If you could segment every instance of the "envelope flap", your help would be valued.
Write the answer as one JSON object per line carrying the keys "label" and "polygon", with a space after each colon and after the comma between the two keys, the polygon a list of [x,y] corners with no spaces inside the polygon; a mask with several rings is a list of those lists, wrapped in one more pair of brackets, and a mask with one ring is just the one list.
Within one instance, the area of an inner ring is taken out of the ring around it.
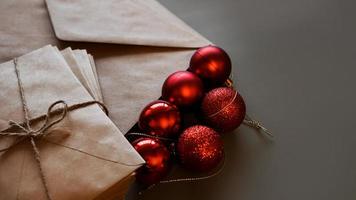
{"label": "envelope flap", "polygon": [[[20,56],[18,68],[25,74],[30,74],[31,71],[36,72],[35,77],[25,76],[21,77],[25,94],[30,111],[33,116],[38,116],[42,114],[52,102],[60,99],[64,100],[70,105],[93,100],[87,92],[74,76],[59,53],[57,53],[52,47],[48,46],[21,57]],[[63,122],[62,125],[69,124],[73,133],[64,143],[68,144],[71,148],[78,146],[82,151],[87,152],[96,151],[90,154],[100,153],[104,157],[111,160],[119,161],[124,158],[131,163],[139,164],[143,162],[140,157],[120,132],[112,123],[110,119],[102,112],[98,106],[85,107],[85,111],[80,109],[70,112]],[[112,148],[109,151],[105,148],[92,149],[95,144],[99,145],[103,144]],[[81,138],[89,138],[89,140],[84,140]],[[46,86],[38,87],[38,86],[46,84]],[[57,84],[62,81],[62,84]]]}
{"label": "envelope flap", "polygon": [[46,0],[51,20],[57,37],[62,40],[72,41],[93,42],[127,44],[154,46],[181,47],[199,47],[209,44],[210,42],[183,22],[155,0],[107,0],[103,1],[91,0],[78,0],[74,1],[52,0]]}

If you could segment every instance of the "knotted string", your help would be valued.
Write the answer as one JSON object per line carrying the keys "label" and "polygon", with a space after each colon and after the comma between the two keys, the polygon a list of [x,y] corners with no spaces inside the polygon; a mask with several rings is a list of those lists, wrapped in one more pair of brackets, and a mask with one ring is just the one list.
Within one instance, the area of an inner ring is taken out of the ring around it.
{"label": "knotted string", "polygon": [[[34,157],[38,166],[41,180],[45,190],[45,194],[48,200],[52,200],[48,187],[45,174],[41,164],[40,152],[36,143],[36,139],[45,137],[50,134],[49,129],[63,120],[66,116],[68,112],[77,109],[86,107],[94,104],[98,104],[103,110],[108,115],[108,111],[104,104],[98,101],[91,101],[75,104],[69,107],[66,102],[62,100],[57,101],[50,105],[48,109],[46,114],[32,119],[30,118],[28,106],[25,98],[23,86],[18,68],[18,62],[16,58],[13,61],[20,95],[21,99],[22,107],[24,114],[24,123],[18,123],[11,120],[9,122],[10,127],[6,129],[0,131],[0,136],[17,137],[14,143],[4,149],[0,149],[0,153],[6,151],[20,143],[26,140],[30,141],[34,156]],[[64,147],[84,153],[104,160],[121,164],[131,166],[130,164],[126,164],[113,161],[103,158],[78,150],[69,147],[63,146]],[[33,129],[31,125],[44,120],[43,124],[37,129]],[[53,116],[58,115],[60,117],[53,121],[50,121]],[[20,132],[14,132],[14,128],[20,129]],[[61,108],[54,109],[57,105],[62,105]]]}
{"label": "knotted string", "polygon": [[[46,116],[45,114],[45,120],[42,126],[35,130],[31,127],[30,120],[29,111],[26,100],[24,95],[24,91],[21,80],[19,71],[17,65],[17,57],[14,60],[14,67],[17,79],[18,86],[20,93],[21,101],[24,114],[24,125],[10,120],[9,123],[12,127],[18,127],[24,133],[5,133],[1,132],[0,134],[3,136],[18,136],[21,138],[12,145],[10,147],[0,150],[0,152],[5,151],[22,141],[29,138],[31,144],[34,156],[40,172],[40,177],[44,187],[46,196],[48,200],[52,199],[49,192],[48,186],[43,169],[41,163],[39,150],[35,141],[35,138],[42,137],[46,136],[46,130],[47,130],[64,119],[67,113],[67,108],[68,108],[67,104],[63,101],[58,101],[49,106]],[[52,122],[48,122],[51,116],[51,112],[54,107],[60,104],[64,105],[60,118],[59,118]]]}
{"label": "knotted string", "polygon": [[[22,94],[22,96],[23,106],[25,113],[25,125],[9,120],[9,124],[13,127],[17,127],[23,132],[16,133],[0,132],[0,136],[18,136],[19,138],[16,142],[9,147],[0,150],[2,152],[8,150],[19,143],[25,140],[25,139],[29,139],[31,144],[35,160],[40,172],[40,177],[42,182],[44,186],[45,192],[47,199],[51,200],[52,199],[49,193],[48,186],[46,181],[45,174],[42,167],[40,159],[40,153],[36,143],[35,139],[40,137],[44,137],[48,134],[47,130],[56,124],[63,120],[67,113],[67,104],[63,101],[58,101],[54,103],[48,108],[48,112],[45,116],[45,120],[43,124],[40,128],[34,130],[31,126],[28,111],[26,104],[26,100],[25,102]],[[52,122],[48,122],[51,116],[51,112],[54,107],[60,104],[64,104],[63,112],[61,113],[61,117]]]}

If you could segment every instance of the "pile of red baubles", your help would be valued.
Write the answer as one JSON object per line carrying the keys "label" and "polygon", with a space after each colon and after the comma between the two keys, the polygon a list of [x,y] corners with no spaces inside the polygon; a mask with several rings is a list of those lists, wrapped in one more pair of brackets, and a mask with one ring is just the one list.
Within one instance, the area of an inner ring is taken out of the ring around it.
{"label": "pile of red baubles", "polygon": [[224,156],[223,143],[221,139],[221,134],[234,130],[242,123],[245,117],[246,109],[245,104],[242,98],[233,88],[224,86],[231,73],[231,61],[227,53],[223,49],[210,45],[199,49],[193,54],[190,61],[190,65],[187,71],[178,71],[170,75],[165,81],[162,88],[162,96],[161,100],[154,101],[148,104],[142,111],[139,120],[138,126],[141,132],[152,137],[141,137],[133,141],[132,145],[144,159],[146,163],[143,167],[139,168],[136,174],[137,180],[146,185],[154,184],[158,182],[167,175],[170,169],[172,157],[176,155],[180,164],[184,167],[188,169],[200,172],[208,172],[218,167]]}

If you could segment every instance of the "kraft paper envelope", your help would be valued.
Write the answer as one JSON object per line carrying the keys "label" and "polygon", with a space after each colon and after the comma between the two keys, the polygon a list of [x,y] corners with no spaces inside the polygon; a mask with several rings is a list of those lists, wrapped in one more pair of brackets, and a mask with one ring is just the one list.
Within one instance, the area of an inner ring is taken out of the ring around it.
{"label": "kraft paper envelope", "polygon": [[87,54],[85,50],[74,50],[74,51],[69,47],[60,52],[75,75],[91,95],[94,99],[103,102],[102,94],[98,80],[94,58],[89,54]]}
{"label": "kraft paper envelope", "polygon": [[2,20],[0,27],[0,60],[4,61],[47,44],[54,44],[64,49],[68,46],[80,49],[85,49],[94,57],[104,102],[110,110],[110,117],[122,132],[126,133],[137,121],[140,111],[147,103],[160,97],[162,84],[167,76],[177,70],[185,70],[188,66],[190,57],[196,48],[210,44],[211,43],[180,20],[155,0],[77,0],[73,1],[53,0],[47,0],[45,5],[44,0],[2,0],[0,4],[0,16]]}
{"label": "kraft paper envelope", "polygon": [[[47,181],[50,195],[55,199],[109,199],[118,194],[119,190],[111,190],[145,162],[142,159],[118,129],[96,104],[69,112],[63,121],[51,128],[54,133],[42,139],[36,140],[40,151],[42,167]],[[18,69],[23,87],[25,97],[31,118],[45,114],[52,103],[62,99],[70,105],[89,101],[93,99],[75,76],[60,53],[54,48],[49,45],[18,58]],[[39,170],[32,153],[31,147],[28,142],[23,142],[4,152],[0,153],[0,199],[8,200],[17,199],[35,199],[39,200],[46,199],[45,191],[40,178]],[[0,127],[1,131],[9,125],[4,122],[11,120],[22,123],[24,119],[18,84],[13,61],[9,61],[0,65]],[[12,138],[2,136],[0,142],[0,149],[9,146]]]}

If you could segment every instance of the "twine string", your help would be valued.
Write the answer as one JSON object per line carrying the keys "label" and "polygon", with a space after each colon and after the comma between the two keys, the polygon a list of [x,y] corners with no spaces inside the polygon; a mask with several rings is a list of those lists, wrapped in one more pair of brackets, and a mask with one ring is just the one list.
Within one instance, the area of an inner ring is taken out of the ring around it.
{"label": "twine string", "polygon": [[[208,175],[199,177],[189,177],[173,179],[163,180],[155,184],[149,186],[145,189],[141,191],[137,192],[140,196],[147,191],[151,190],[152,189],[159,184],[164,184],[182,182],[192,182],[204,180],[209,179],[215,177],[221,173],[224,167],[225,163],[225,155],[224,155],[222,163],[218,169],[218,170]],[[143,133],[131,132],[133,133],[128,133],[124,136],[127,136],[125,137],[133,135],[134,136],[141,136],[150,138],[157,139],[161,141],[177,142],[178,141],[169,138],[161,137],[147,134]],[[175,150],[173,153],[174,153],[175,156]]]}
{"label": "twine string", "polygon": [[[213,173],[205,176],[197,177],[192,177],[182,178],[163,180],[156,184],[151,185],[144,190],[137,193],[141,196],[146,192],[154,188],[155,186],[159,184],[163,184],[181,182],[192,182],[204,180],[209,179],[215,177],[221,173],[222,172],[225,165],[225,155],[224,155],[221,167],[219,167],[219,169]],[[249,126],[258,130],[261,130],[267,134],[268,136],[273,137],[273,134],[258,121],[253,119],[247,114],[246,114],[244,119],[243,122],[244,124]],[[234,96],[231,101],[220,110],[212,114],[208,116],[212,117],[222,112],[230,105],[234,102],[238,95],[238,94],[237,90]],[[170,140],[172,139],[157,137],[159,136],[154,136],[142,133],[129,133],[126,135],[132,135],[143,136],[157,139],[162,140]],[[233,88],[233,83],[232,78],[230,78],[225,82],[225,86],[228,87]]]}
{"label": "twine string", "polygon": [[[247,114],[246,113],[245,118],[242,123],[250,127],[254,128],[258,130],[262,130],[265,133],[270,137],[273,138],[274,136],[267,128],[262,125],[262,123],[252,118]],[[221,112],[231,104],[234,102],[237,97],[238,92],[236,90],[236,92],[233,98],[227,105],[217,112],[209,116],[210,117],[212,117],[220,113]],[[231,77],[226,80],[225,85],[225,86],[230,88],[234,88],[234,83],[231,75]]]}
{"label": "twine string", "polygon": [[[18,68],[18,60],[16,57],[13,61],[16,76],[21,100],[22,107],[24,114],[24,122],[20,123],[9,120],[9,126],[11,127],[1,130],[0,131],[0,137],[16,137],[16,140],[9,146],[0,150],[0,153],[7,151],[17,145],[26,140],[30,142],[35,160],[38,167],[41,180],[44,187],[46,197],[48,200],[52,200],[44,171],[41,162],[40,151],[35,141],[39,138],[43,138],[52,133],[48,129],[61,122],[66,116],[68,112],[96,104],[100,106],[103,111],[108,115],[108,111],[105,105],[98,101],[89,101],[68,106],[66,102],[62,100],[57,101],[51,104],[48,109],[46,114],[39,116],[35,118],[31,118],[29,112],[28,105],[25,98],[23,85]],[[101,157],[73,148],[59,144],[53,143],[69,149],[83,153],[87,155],[95,157],[99,159],[120,164],[127,166],[134,166],[134,164],[128,164],[115,161],[111,160]],[[43,121],[42,125],[37,129],[33,129],[31,125],[35,124],[42,121]],[[60,116],[52,121],[53,116]],[[54,108],[59,106],[60,104],[60,108]],[[18,131],[14,131],[15,128]]]}
{"label": "twine string", "polygon": [[218,169],[214,172],[208,175],[197,177],[190,177],[173,179],[163,180],[159,182],[156,184],[151,185],[145,189],[141,191],[138,192],[139,197],[140,196],[144,194],[146,192],[154,188],[158,185],[161,184],[165,184],[181,182],[193,182],[200,181],[212,178],[218,176],[223,170],[225,166],[225,162],[226,156],[224,155],[222,162],[222,163]]}
{"label": "twine string", "polygon": [[126,136],[141,136],[150,138],[157,139],[163,141],[176,142],[176,140],[164,137],[156,136],[143,133],[131,132],[129,133],[128,133],[124,136],[128,137]]}
{"label": "twine string", "polygon": [[48,186],[45,175],[44,170],[43,170],[40,158],[40,153],[34,139],[34,136],[30,136],[30,140],[32,147],[34,155],[34,157],[36,161],[38,168],[39,168],[40,176],[42,182],[45,190],[45,194],[48,200],[51,200],[52,198],[49,192]]}
{"label": "twine string", "polygon": [[163,180],[158,183],[162,184],[170,183],[181,182],[192,182],[204,180],[209,179],[215,177],[221,173],[222,172],[225,165],[225,155],[224,155],[221,166],[214,172],[208,175],[199,177],[193,177],[181,178],[173,179]]}
{"label": "twine string", "polygon": [[[23,131],[25,135],[16,135],[28,138],[29,138],[31,143],[32,148],[35,160],[40,172],[40,177],[45,190],[45,193],[48,200],[53,200],[49,192],[48,186],[43,169],[41,164],[40,153],[37,146],[35,141],[35,137],[43,136],[45,131],[49,128],[58,123],[66,116],[67,112],[67,104],[63,101],[53,103],[48,109],[48,111],[45,116],[45,120],[42,126],[38,130],[33,130],[30,124],[30,120],[29,111],[26,100],[24,95],[24,91],[22,83],[20,76],[20,73],[17,66],[18,62],[17,58],[13,59],[14,67],[17,79],[18,86],[20,94],[24,116],[25,126],[13,121],[10,121],[10,124],[17,127]],[[50,112],[55,105],[60,104],[58,103],[63,103],[65,106],[61,117],[51,123],[49,123]],[[11,136],[16,136],[14,132]],[[3,136],[7,134],[1,133]]]}

